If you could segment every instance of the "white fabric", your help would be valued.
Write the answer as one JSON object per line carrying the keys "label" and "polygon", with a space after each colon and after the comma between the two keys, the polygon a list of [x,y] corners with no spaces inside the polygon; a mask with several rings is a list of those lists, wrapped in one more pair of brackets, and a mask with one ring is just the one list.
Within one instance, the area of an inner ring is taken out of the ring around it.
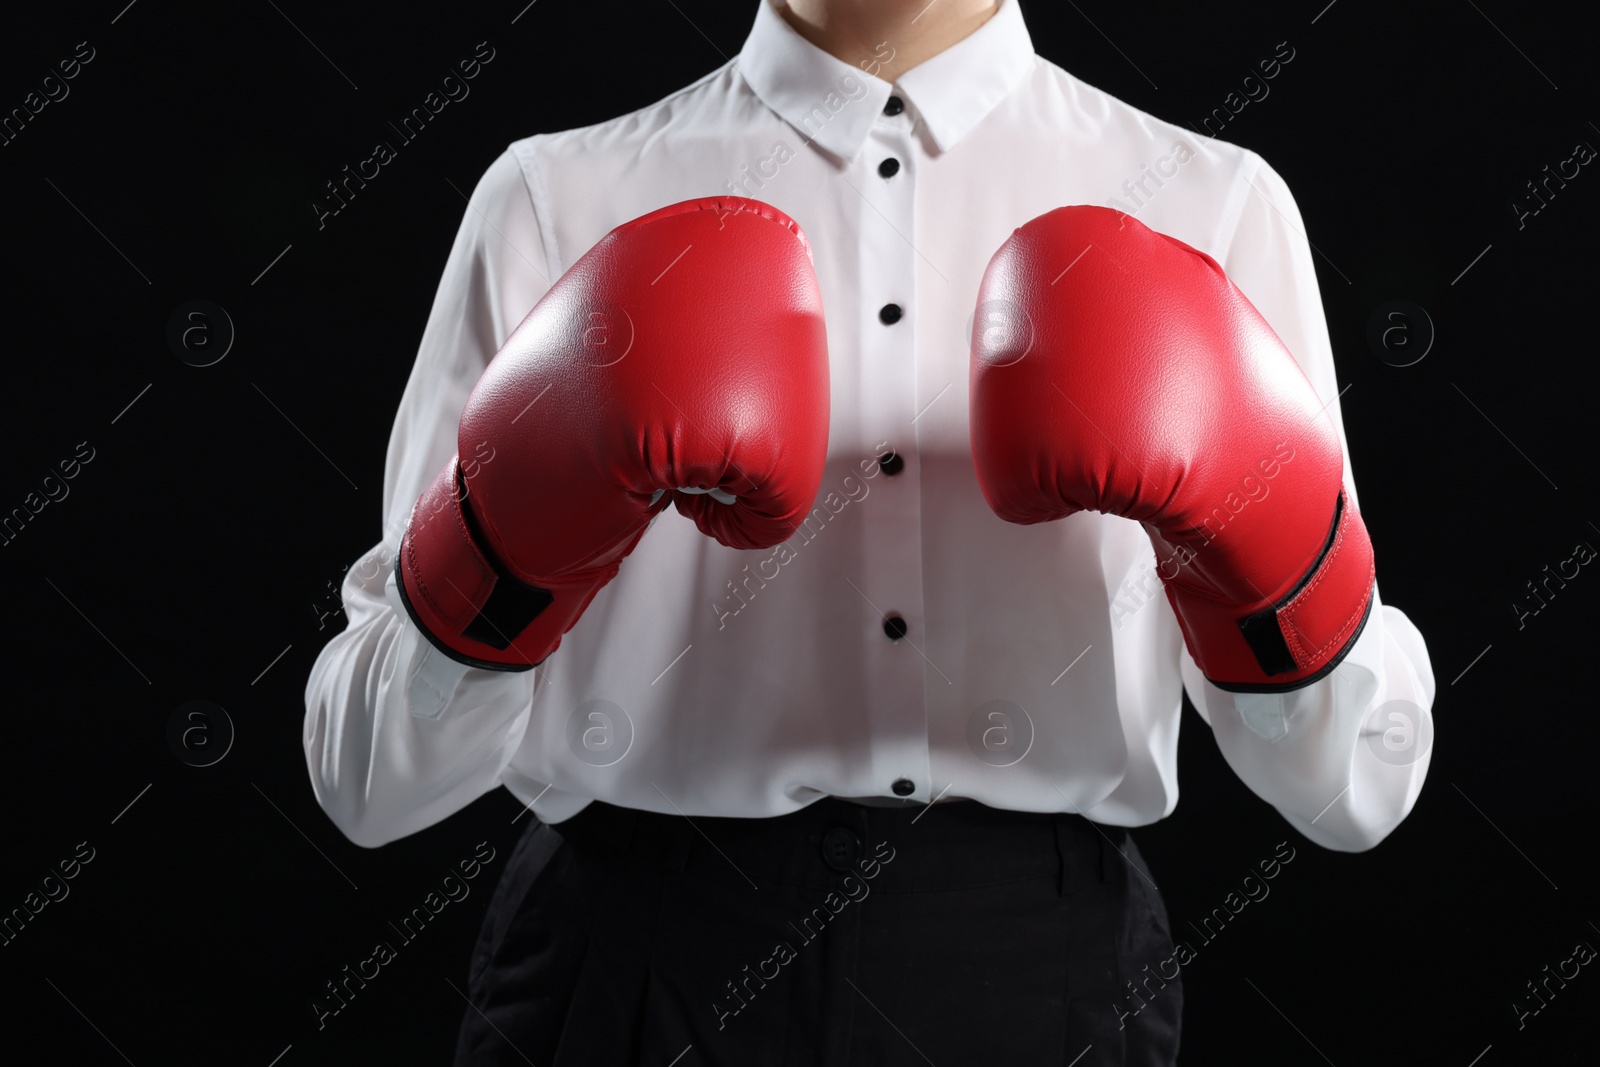
{"label": "white fabric", "polygon": [[[1285,183],[1258,155],[1141,113],[1035,55],[1016,0],[1008,0],[975,34],[899,79],[902,114],[882,114],[892,86],[872,76],[873,55],[847,64],[807,44],[764,2],[743,51],[729,63],[659,103],[598,126],[517,140],[491,165],[474,191],[446,267],[388,445],[383,539],[351,569],[343,589],[348,625],[320,654],[306,688],[305,752],[321,805],[353,841],[375,846],[429,826],[502,784],[549,822],[572,816],[590,800],[687,815],[773,816],[829,795],[892,797],[895,780],[910,779],[913,802],[964,796],[1009,810],[1078,811],[1107,824],[1145,825],[1173,811],[1182,688],[1187,690],[1238,777],[1312,841],[1339,850],[1371,848],[1410,812],[1430,760],[1395,765],[1371,755],[1369,714],[1385,701],[1411,700],[1425,735],[1435,684],[1423,637],[1397,608],[1379,604],[1346,661],[1323,681],[1288,695],[1232,695],[1197,674],[1157,580],[1149,541],[1135,522],[1089,513],[1026,528],[995,518],[977,488],[968,439],[968,337],[981,273],[1011,229],[1061,204],[1110,204],[1216,257],[1298,358],[1337,425],[1339,388],[1305,229]],[[484,366],[548,285],[612,227],[672,202],[731,191],[769,202],[796,219],[810,238],[827,316],[832,385],[829,462],[811,523],[775,551],[725,550],[669,508],[539,671],[507,675],[455,665],[419,638],[394,592],[393,557],[411,506],[455,448],[458,414]],[[905,460],[897,476],[882,475],[873,458],[892,448]],[[907,636],[891,642],[881,624],[889,612],[907,621]],[[903,320],[885,326],[877,314],[890,301],[906,308]],[[1370,521],[1382,571],[1384,526],[1405,518]],[[877,170],[887,156],[902,164],[889,180]]]}

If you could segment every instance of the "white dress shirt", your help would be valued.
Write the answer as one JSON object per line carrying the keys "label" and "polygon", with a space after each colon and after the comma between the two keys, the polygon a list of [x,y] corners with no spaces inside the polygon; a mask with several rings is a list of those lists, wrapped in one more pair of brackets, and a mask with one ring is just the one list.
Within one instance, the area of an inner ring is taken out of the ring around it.
{"label": "white dress shirt", "polygon": [[[515,141],[476,186],[447,263],[387,447],[383,540],[353,566],[342,588],[348,626],[323,649],[307,683],[304,746],[319,802],[351,840],[372,847],[425,828],[502,784],[547,822],[569,818],[593,799],[672,814],[762,817],[786,813],[823,797],[971,798],[1002,809],[1079,812],[1107,825],[1148,825],[1174,810],[1181,697],[1185,688],[1236,774],[1305,836],[1331,849],[1360,850],[1378,843],[1412,808],[1430,760],[1374,757],[1373,734],[1392,725],[1379,706],[1409,700],[1417,734],[1429,737],[1435,683],[1423,637],[1396,607],[1378,604],[1346,660],[1324,680],[1285,695],[1229,694],[1205,682],[1186,651],[1139,524],[1092,512],[1037,526],[1009,525],[990,512],[976,482],[968,435],[969,330],[982,271],[1014,227],[1063,204],[1115,204],[1145,224],[1211,254],[1276,330],[1340,425],[1339,391],[1308,240],[1285,182],[1256,154],[1144,114],[1037,56],[1015,0],[965,40],[889,83],[873,76],[890,45],[846,63],[805,42],[765,0],[740,54],[659,103],[599,125]],[[796,219],[810,239],[826,315],[831,377],[830,457],[811,521],[785,545],[764,552],[725,549],[669,508],[538,671],[502,674],[455,664],[420,637],[397,597],[392,562],[413,503],[456,448],[458,415],[487,362],[552,282],[614,226],[676,201],[731,192],[769,202]],[[1381,572],[1386,516],[1368,517]],[[887,474],[876,458],[892,449],[904,466]],[[908,627],[897,641],[884,628],[890,614]],[[905,310],[893,324],[879,317],[889,303]]]}

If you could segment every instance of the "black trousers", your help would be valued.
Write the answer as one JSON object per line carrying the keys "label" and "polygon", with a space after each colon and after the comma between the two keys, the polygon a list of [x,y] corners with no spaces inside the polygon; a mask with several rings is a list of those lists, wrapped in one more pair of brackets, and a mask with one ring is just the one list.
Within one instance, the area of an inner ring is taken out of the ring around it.
{"label": "black trousers", "polygon": [[1173,1064],[1178,1051],[1182,983],[1157,969],[1173,952],[1167,912],[1128,832],[1074,816],[1002,811],[969,801],[886,809],[827,798],[795,813],[767,819],[692,818],[635,811],[596,802],[565,823],[531,825],[502,872],[471,962],[466,1010],[454,1063],[464,1065],[834,1067],[1006,1065],[1012,1067]]}

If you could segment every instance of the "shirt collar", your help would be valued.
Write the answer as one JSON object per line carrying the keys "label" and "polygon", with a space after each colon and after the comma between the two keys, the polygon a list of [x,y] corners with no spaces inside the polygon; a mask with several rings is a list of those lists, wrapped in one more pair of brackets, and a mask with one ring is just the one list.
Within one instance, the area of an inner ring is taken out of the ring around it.
{"label": "shirt collar", "polygon": [[[755,22],[737,59],[741,74],[762,102],[797,130],[803,137],[842,159],[852,160],[861,152],[869,132],[891,92],[891,84],[821,50],[800,36],[777,11],[780,0],[761,0]],[[940,153],[948,150],[970,131],[1024,78],[1035,62],[1034,49],[1017,0],[1001,0],[997,12],[970,36],[900,76],[897,92],[912,104]]]}

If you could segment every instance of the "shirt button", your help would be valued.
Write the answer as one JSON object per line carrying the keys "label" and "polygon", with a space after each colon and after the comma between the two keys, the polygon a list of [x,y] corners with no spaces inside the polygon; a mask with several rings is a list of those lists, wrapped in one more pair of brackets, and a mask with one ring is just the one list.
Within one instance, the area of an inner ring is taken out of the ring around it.
{"label": "shirt button", "polygon": [[863,844],[859,836],[850,829],[843,827],[835,827],[825,835],[822,846],[822,854],[825,861],[830,867],[838,871],[848,871],[861,856],[863,851]]}
{"label": "shirt button", "polygon": [[904,460],[895,451],[890,451],[879,457],[878,462],[880,469],[885,475],[892,477],[900,473],[904,466]]}
{"label": "shirt button", "polygon": [[887,179],[892,177],[900,170],[900,162],[896,159],[891,157],[883,160],[878,167],[878,171],[881,177]]}
{"label": "shirt button", "polygon": [[886,635],[892,640],[897,641],[905,636],[908,631],[908,625],[903,618],[897,614],[890,614],[884,617],[883,628]]}
{"label": "shirt button", "polygon": [[888,303],[881,308],[879,312],[879,317],[881,322],[886,325],[892,325],[899,321],[903,315],[903,310],[899,305],[892,303]]}
{"label": "shirt button", "polygon": [[903,777],[896,780],[891,787],[892,791],[898,796],[907,796],[911,794],[915,791],[915,786],[913,781]]}
{"label": "shirt button", "polygon": [[904,104],[902,99],[894,94],[888,97],[882,112],[886,115],[893,116],[900,114],[904,109]]}

